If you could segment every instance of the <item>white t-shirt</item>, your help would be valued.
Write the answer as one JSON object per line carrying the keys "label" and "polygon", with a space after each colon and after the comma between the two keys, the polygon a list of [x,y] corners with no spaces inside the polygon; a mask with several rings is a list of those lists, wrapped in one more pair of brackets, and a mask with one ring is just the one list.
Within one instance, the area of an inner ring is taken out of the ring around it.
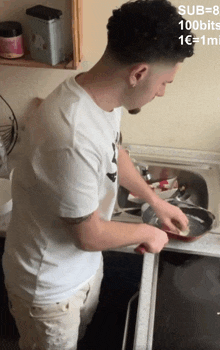
{"label": "white t-shirt", "polygon": [[81,250],[76,247],[72,235],[67,231],[63,222],[59,217],[70,217],[75,218],[85,216],[99,209],[101,217],[106,220],[110,220],[112,215],[117,193],[117,168],[118,146],[120,131],[121,108],[117,108],[110,112],[103,111],[86,92],[82,87],[77,84],[74,76],[64,81],[44,100],[33,117],[29,119],[26,129],[24,153],[22,159],[14,170],[12,187],[13,205],[12,218],[6,236],[5,250],[3,258],[3,266],[6,283],[14,293],[26,300],[41,304],[51,303],[65,299],[71,296],[95,274],[99,266],[101,258],[101,252],[90,252]]}

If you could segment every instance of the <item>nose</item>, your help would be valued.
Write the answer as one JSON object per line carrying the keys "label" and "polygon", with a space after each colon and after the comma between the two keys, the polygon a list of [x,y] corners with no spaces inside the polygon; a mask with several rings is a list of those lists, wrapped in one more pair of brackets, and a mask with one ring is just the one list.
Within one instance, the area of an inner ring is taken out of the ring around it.
{"label": "nose", "polygon": [[155,95],[158,97],[163,97],[165,93],[166,86],[161,86],[158,90],[157,94]]}

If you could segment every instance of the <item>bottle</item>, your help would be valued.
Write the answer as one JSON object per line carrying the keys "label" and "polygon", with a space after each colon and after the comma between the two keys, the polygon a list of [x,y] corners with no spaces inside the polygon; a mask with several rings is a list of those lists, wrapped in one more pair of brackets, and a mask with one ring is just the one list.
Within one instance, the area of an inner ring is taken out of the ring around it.
{"label": "bottle", "polygon": [[0,57],[11,59],[22,57],[24,54],[23,44],[22,27],[20,23],[18,22],[10,21],[6,21],[4,22],[0,22]]}

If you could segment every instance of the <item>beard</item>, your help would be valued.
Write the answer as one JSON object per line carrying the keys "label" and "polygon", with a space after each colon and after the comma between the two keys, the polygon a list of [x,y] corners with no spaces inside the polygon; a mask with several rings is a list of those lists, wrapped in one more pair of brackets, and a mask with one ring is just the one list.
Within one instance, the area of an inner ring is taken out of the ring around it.
{"label": "beard", "polygon": [[129,114],[130,114],[134,115],[139,113],[141,110],[140,108],[136,108],[134,109],[128,110]]}

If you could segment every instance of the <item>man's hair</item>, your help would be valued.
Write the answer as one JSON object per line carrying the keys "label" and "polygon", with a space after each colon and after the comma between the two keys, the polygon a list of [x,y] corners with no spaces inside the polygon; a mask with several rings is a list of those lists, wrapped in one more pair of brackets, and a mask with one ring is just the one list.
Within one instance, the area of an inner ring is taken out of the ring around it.
{"label": "man's hair", "polygon": [[[108,32],[108,38],[107,51],[109,55],[119,63],[123,65],[127,65],[146,62],[146,63],[167,62],[174,63],[181,62],[187,57],[191,57],[194,52],[194,46],[193,39],[194,35],[190,30],[184,29],[186,20],[178,13],[176,7],[172,6],[170,2],[166,0],[139,0],[135,1],[130,1],[122,5],[119,9],[113,10],[113,15],[109,18],[107,26]],[[188,45],[184,40],[188,35]],[[181,41],[179,36],[184,36]],[[181,27],[180,21],[184,21]]]}

